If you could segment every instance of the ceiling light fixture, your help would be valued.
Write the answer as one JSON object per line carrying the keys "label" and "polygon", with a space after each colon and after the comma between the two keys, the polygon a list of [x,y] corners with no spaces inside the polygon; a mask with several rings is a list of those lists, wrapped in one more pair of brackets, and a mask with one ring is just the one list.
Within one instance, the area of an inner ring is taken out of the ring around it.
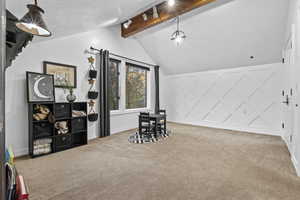
{"label": "ceiling light fixture", "polygon": [[25,32],[29,33],[33,35],[48,37],[51,36],[51,32],[48,29],[42,17],[42,14],[44,14],[44,10],[37,5],[37,0],[35,0],[35,4],[28,4],[27,7],[29,10],[20,21],[16,23],[16,26],[21,30]]}
{"label": "ceiling light fixture", "polygon": [[172,42],[173,40],[178,47],[186,38],[186,36],[184,32],[179,30],[179,17],[176,18],[177,24],[177,30],[172,34],[171,38]]}
{"label": "ceiling light fixture", "polygon": [[156,6],[154,6],[153,9],[153,17],[154,19],[159,18],[159,16],[158,11]]}
{"label": "ceiling light fixture", "polygon": [[173,6],[175,5],[175,0],[168,0],[168,6],[172,7]]}
{"label": "ceiling light fixture", "polygon": [[129,20],[123,24],[123,27],[126,29],[128,29],[131,24],[132,24],[132,20]]}

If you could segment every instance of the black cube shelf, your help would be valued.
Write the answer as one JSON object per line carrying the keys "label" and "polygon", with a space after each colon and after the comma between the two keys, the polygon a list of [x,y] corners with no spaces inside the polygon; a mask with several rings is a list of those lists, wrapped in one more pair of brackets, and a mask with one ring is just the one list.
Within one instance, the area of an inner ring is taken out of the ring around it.
{"label": "black cube shelf", "polygon": [[[72,114],[73,111],[82,111],[87,114],[87,102],[61,103],[53,103],[38,102],[34,103],[30,103],[28,112],[29,126],[29,155],[33,158],[57,152],[84,145],[88,144],[88,134],[87,115],[84,116],[73,117]],[[48,119],[38,121],[33,118],[34,111],[35,105],[43,105],[48,107],[54,116],[53,121],[49,122]],[[66,121],[69,129],[68,133],[59,135],[55,127],[55,123],[61,121]],[[46,146],[49,151],[43,153],[35,154],[34,147],[35,149],[35,142],[44,147]],[[46,141],[47,143],[43,145],[43,141]]]}

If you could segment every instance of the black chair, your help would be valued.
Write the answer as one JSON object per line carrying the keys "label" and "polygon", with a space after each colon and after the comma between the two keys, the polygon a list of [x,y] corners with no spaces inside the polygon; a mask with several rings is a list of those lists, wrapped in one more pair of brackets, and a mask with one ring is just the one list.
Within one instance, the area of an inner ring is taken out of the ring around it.
{"label": "black chair", "polygon": [[153,126],[150,119],[150,114],[145,112],[141,112],[139,116],[139,133],[140,135],[144,135],[151,136],[151,135],[153,132]]}
{"label": "black chair", "polygon": [[159,110],[159,114],[164,116],[163,119],[160,120],[158,124],[158,128],[160,133],[160,135],[163,131],[165,135],[167,133],[166,128],[166,110]]}

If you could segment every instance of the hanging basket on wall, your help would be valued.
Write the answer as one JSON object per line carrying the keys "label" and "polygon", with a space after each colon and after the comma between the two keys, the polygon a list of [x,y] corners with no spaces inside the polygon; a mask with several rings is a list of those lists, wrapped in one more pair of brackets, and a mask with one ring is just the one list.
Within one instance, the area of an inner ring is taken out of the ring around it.
{"label": "hanging basket on wall", "polygon": [[95,70],[89,70],[89,78],[92,79],[96,79],[97,77],[97,71]]}
{"label": "hanging basket on wall", "polygon": [[95,109],[95,102],[94,100],[90,100],[89,104],[90,110],[88,115],[88,119],[90,122],[94,122],[98,120],[98,113],[96,113],[94,107]]}
{"label": "hanging basket on wall", "polygon": [[88,58],[88,62],[90,63],[89,72],[89,79],[88,81],[90,85],[90,88],[88,92],[88,99],[90,99],[89,104],[90,110],[88,115],[88,119],[90,122],[94,122],[98,120],[98,116],[99,114],[95,112],[95,107],[96,101],[95,101],[98,97],[99,96],[99,92],[97,92],[95,88],[97,75],[97,71],[94,65],[95,60],[92,56]]}
{"label": "hanging basket on wall", "polygon": [[97,77],[97,71],[94,65],[95,60],[92,56],[88,58],[89,64],[90,62],[89,73],[89,78],[92,79],[96,79]]}
{"label": "hanging basket on wall", "polygon": [[98,95],[99,93],[95,91],[89,91],[88,94],[88,98],[94,100],[98,98]]}
{"label": "hanging basket on wall", "polygon": [[94,114],[90,114],[88,115],[88,119],[90,122],[94,122],[98,120],[98,114],[96,113],[92,113]]}

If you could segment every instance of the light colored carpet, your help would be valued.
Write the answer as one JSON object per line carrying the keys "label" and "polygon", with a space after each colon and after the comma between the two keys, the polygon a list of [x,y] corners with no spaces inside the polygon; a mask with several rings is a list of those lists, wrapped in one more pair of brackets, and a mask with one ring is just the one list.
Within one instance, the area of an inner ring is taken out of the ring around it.
{"label": "light colored carpet", "polygon": [[195,127],[173,124],[168,124],[173,134],[167,139],[154,144],[132,144],[127,141],[128,137],[132,132],[126,132],[102,139],[97,139],[86,146],[36,159],[21,159],[17,161],[18,171],[24,175],[30,187],[31,196],[30,200],[147,200],[262,200],[300,200],[300,179],[296,175],[290,160],[289,154],[282,140],[278,137],[251,134],[207,128]]}

